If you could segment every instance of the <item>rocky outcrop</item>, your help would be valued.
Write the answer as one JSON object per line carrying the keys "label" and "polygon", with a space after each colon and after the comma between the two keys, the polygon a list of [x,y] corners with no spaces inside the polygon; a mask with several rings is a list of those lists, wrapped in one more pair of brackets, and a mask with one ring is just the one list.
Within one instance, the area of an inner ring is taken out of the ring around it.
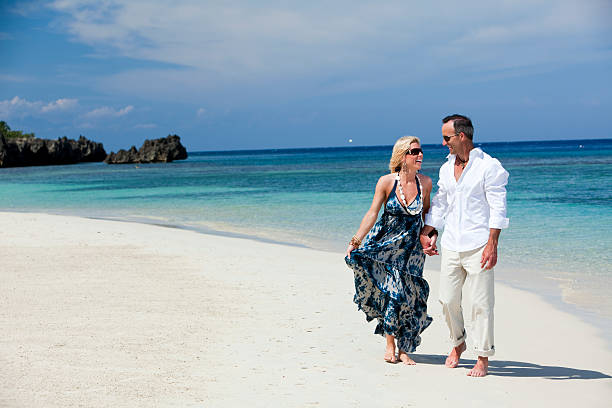
{"label": "rocky outcrop", "polygon": [[0,167],[11,167],[34,166],[66,164],[73,164],[81,162],[98,162],[103,161],[106,156],[106,152],[101,143],[93,142],[82,136],[78,140],[70,139],[63,137],[56,140],[33,138],[11,138],[7,139],[0,135]]}
{"label": "rocky outcrop", "polygon": [[116,153],[112,152],[107,156],[104,162],[110,164],[143,163],[166,162],[171,162],[175,160],[183,160],[187,158],[187,152],[185,148],[180,142],[180,137],[176,135],[170,135],[165,138],[150,140],[146,140],[140,149],[136,150],[134,145],[128,150],[120,150]]}

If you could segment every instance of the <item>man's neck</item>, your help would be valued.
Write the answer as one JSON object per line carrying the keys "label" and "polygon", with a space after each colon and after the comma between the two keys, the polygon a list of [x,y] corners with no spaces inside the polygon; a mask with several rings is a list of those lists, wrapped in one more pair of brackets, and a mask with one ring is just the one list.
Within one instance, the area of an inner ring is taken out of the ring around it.
{"label": "man's neck", "polygon": [[459,163],[467,163],[469,159],[470,152],[474,149],[474,145],[470,142],[471,143],[466,143],[461,150],[461,153],[458,152],[456,155],[456,161]]}

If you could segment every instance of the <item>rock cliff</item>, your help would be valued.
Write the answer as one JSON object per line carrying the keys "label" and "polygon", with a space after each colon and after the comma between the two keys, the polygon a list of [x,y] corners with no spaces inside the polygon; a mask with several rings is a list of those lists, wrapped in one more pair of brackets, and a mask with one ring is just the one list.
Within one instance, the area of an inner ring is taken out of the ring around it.
{"label": "rock cliff", "polygon": [[102,144],[91,141],[82,136],[78,140],[70,139],[65,137],[54,140],[36,138],[30,137],[6,139],[4,136],[0,136],[0,167],[11,167],[34,166],[64,164],[72,164],[80,162],[98,162],[104,160],[106,153]]}
{"label": "rock cliff", "polygon": [[187,152],[185,148],[180,142],[180,137],[176,135],[170,135],[165,138],[150,140],[146,140],[138,151],[134,145],[128,150],[120,150],[116,153],[112,152],[104,159],[104,163],[113,164],[138,163],[170,162],[177,160],[183,160],[187,158]]}

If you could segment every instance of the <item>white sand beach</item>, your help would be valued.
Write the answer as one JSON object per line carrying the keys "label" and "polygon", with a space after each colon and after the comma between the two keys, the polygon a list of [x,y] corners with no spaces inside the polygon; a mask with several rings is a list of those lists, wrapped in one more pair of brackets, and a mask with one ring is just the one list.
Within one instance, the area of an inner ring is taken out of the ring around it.
{"label": "white sand beach", "polygon": [[51,215],[1,212],[0,217],[1,284],[0,289],[0,407],[372,407],[515,407],[519,406],[608,407],[612,398],[612,352],[595,328],[545,302],[536,295],[499,284],[496,288],[496,356],[491,360],[490,375],[480,379],[465,376],[476,358],[467,352],[459,369],[446,369],[442,363],[449,348],[447,331],[437,299],[437,270],[427,270],[425,275],[431,286],[429,313],[434,319],[414,357],[416,367],[383,363],[384,339],[373,334],[374,323],[367,323],[352,301],[354,279],[341,254],[142,224]]}

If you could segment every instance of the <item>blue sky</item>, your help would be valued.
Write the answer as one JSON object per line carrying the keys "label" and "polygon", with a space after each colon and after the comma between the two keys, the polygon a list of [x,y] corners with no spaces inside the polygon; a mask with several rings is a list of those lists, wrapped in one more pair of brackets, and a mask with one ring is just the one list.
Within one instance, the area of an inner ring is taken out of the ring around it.
{"label": "blue sky", "polygon": [[612,5],[609,0],[442,1],[430,2],[340,0],[333,2],[249,1],[59,0],[55,1],[4,1],[0,7],[0,120],[6,120],[12,128],[35,132],[39,137],[84,136],[104,143],[108,151],[140,144],[146,139],[178,133],[189,151],[208,150],[333,146],[364,145],[392,144],[401,135],[417,135],[426,143],[440,143],[440,119],[451,112],[471,115],[476,127],[475,140],[488,141],[611,138],[609,119],[612,108]]}

